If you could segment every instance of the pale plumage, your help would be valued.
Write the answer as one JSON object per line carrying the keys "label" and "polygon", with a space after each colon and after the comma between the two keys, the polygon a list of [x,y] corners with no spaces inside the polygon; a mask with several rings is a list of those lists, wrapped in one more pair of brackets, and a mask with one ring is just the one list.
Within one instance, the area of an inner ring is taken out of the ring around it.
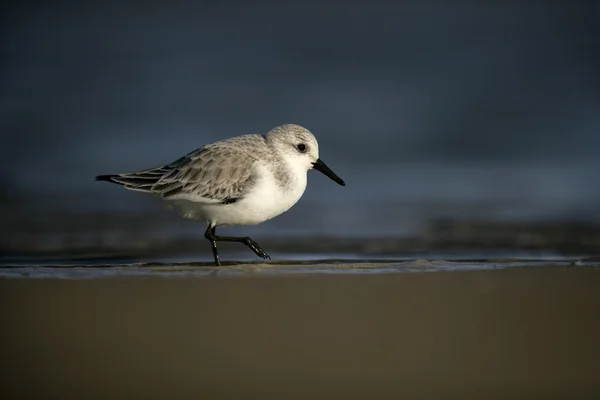
{"label": "pale plumage", "polygon": [[261,257],[270,258],[259,246],[249,238],[222,237],[214,235],[215,226],[238,225],[254,225],[272,218],[286,211],[300,199],[306,187],[306,172],[312,168],[318,169],[340,184],[345,185],[319,158],[318,145],[315,137],[303,127],[289,124],[277,127],[265,135],[244,135],[206,145],[169,164],[160,167],[137,172],[99,176],[95,179],[121,184],[127,189],[149,193],[162,199],[168,207],[177,210],[185,217],[205,220],[209,226],[205,235],[211,241],[216,265],[220,264],[216,247],[216,240],[238,241],[246,244]]}
{"label": "pale plumage", "polygon": [[241,197],[245,189],[251,182],[252,164],[260,160],[256,152],[250,149],[266,148],[265,139],[262,135],[246,135],[211,144],[196,150],[167,165],[156,168],[138,172],[121,174],[112,177],[112,181],[123,184],[128,189],[155,194],[167,200],[186,199],[209,203],[232,202]]}

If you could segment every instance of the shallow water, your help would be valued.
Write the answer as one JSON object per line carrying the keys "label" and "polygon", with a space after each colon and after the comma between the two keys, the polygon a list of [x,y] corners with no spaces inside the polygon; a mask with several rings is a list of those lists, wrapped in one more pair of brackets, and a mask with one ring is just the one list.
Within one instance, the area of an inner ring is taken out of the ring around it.
{"label": "shallow water", "polygon": [[410,259],[362,258],[334,257],[310,257],[302,255],[267,262],[259,261],[224,261],[222,266],[217,267],[211,262],[184,261],[179,259],[165,259],[137,262],[128,262],[124,260],[106,259],[99,259],[94,262],[84,263],[66,260],[15,260],[0,264],[0,278],[39,278],[82,279],[105,278],[125,276],[134,277],[211,277],[320,274],[371,274],[414,273],[489,270],[513,268],[537,268],[560,267],[576,268],[587,267],[600,267],[600,258],[571,258],[561,257],[538,259],[524,257],[520,258],[456,259],[445,259],[437,257]]}
{"label": "shallow water", "polygon": [[267,262],[261,260],[245,247],[234,243],[224,243],[219,246],[223,267],[215,269],[210,247],[201,235],[184,235],[165,222],[140,217],[122,221],[115,216],[89,220],[72,216],[61,218],[62,223],[80,224],[79,228],[69,230],[60,225],[47,224],[47,230],[16,225],[12,235],[6,235],[0,258],[0,277],[67,278],[81,279],[124,276],[160,276],[179,277],[200,276],[319,274],[373,274],[504,269],[517,267],[568,266],[596,266],[600,261],[600,226],[571,223],[538,225],[500,223],[496,221],[439,221],[420,233],[408,236],[396,235],[365,236],[287,235],[254,237],[273,258]]}

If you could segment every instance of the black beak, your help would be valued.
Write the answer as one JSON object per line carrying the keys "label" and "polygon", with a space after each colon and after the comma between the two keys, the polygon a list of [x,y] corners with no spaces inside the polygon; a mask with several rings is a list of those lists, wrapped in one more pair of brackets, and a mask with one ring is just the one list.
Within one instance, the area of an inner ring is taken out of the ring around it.
{"label": "black beak", "polygon": [[345,186],[345,182],[339,177],[324,163],[319,159],[317,159],[317,161],[312,164],[314,169],[319,171],[321,172],[340,185]]}

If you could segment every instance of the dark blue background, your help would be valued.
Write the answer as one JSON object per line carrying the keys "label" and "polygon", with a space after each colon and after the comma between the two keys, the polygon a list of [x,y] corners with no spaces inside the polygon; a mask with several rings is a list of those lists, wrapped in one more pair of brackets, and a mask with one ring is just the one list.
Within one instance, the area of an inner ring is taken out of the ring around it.
{"label": "dark blue background", "polygon": [[206,143],[245,133],[263,133],[282,123],[297,123],[310,129],[319,139],[322,159],[348,183],[343,189],[316,172],[310,172],[308,189],[300,203],[285,215],[252,230],[264,233],[276,226],[278,232],[336,234],[403,232],[417,229],[432,218],[445,217],[515,220],[599,220],[600,66],[598,7],[592,2],[545,2],[533,7],[525,2],[469,3],[373,2],[297,3],[279,2],[150,2],[146,5],[123,2],[26,2],[2,5],[0,92],[0,197],[6,208],[15,206],[24,216],[69,210],[80,212],[138,212],[167,213],[151,198],[93,181],[96,174],[131,171],[164,164]]}

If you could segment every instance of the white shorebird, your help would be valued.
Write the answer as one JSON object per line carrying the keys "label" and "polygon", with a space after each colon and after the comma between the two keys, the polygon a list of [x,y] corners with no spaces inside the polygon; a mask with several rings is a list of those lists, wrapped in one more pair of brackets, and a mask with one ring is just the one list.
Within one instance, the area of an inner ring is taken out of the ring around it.
{"label": "white shorebird", "polygon": [[211,242],[215,264],[221,266],[216,241],[242,242],[262,258],[270,259],[267,253],[250,237],[216,236],[215,231],[216,226],[255,225],[273,218],[288,210],[300,199],[306,188],[308,170],[313,168],[323,173],[340,185],[345,186],[345,182],[320,160],[317,140],[310,131],[298,125],[288,124],[276,127],[265,135],[253,134],[240,136],[216,142],[195,150],[167,165],[138,172],[96,176],[96,180],[117,183],[128,189],[152,194],[163,200],[168,207],[177,211],[186,218],[204,220],[209,225],[204,236]]}

